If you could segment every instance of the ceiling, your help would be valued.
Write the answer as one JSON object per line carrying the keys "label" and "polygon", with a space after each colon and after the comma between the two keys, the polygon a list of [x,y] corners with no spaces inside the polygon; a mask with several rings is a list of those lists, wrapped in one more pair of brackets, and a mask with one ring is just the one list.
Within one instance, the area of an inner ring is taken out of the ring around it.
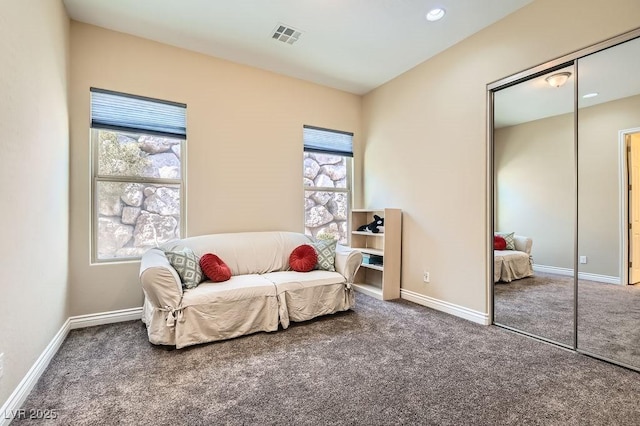
{"label": "ceiling", "polygon": [[[499,128],[572,112],[574,108],[574,96],[575,72],[573,67],[568,67],[496,92],[495,97],[494,126]],[[640,38],[627,42],[579,59],[578,64],[579,73],[578,84],[578,108],[584,108],[619,99],[640,94],[640,79],[637,74],[640,69]],[[550,86],[544,79],[549,75],[565,71],[573,72],[565,85],[559,88]],[[585,99],[583,95],[596,92],[598,96]]]}
{"label": "ceiling", "polygon": [[[71,19],[168,44],[358,94],[364,94],[524,6],[533,0],[254,0],[63,0]],[[270,38],[274,29],[281,23],[303,32],[296,44],[288,44]],[[427,22],[425,14],[434,7],[444,8],[448,13],[441,21]]]}

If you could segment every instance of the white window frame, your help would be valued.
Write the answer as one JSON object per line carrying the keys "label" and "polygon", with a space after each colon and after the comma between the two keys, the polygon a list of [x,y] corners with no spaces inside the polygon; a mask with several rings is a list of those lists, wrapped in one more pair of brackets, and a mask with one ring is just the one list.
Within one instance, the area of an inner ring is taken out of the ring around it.
{"label": "white window frame", "polygon": [[[305,198],[305,192],[322,192],[345,193],[347,196],[347,240],[345,245],[351,245],[351,214],[353,203],[353,191],[352,187],[353,177],[353,156],[346,155],[342,153],[334,152],[326,152],[304,149],[302,160],[304,171],[304,153],[313,153],[325,155],[330,155],[344,157],[346,166],[346,188],[311,186],[304,186],[304,178],[302,183],[303,189],[303,203]],[[345,132],[329,129],[321,128],[313,126],[304,126],[306,127],[336,133],[345,133],[349,134],[353,137],[352,133]],[[307,212],[305,208],[303,208],[303,232],[306,232],[306,224]]]}
{"label": "white window frame", "polygon": [[[185,238],[186,224],[186,192],[185,188],[186,180],[186,136],[165,134],[142,129],[128,128],[113,127],[90,127],[90,173],[92,180],[90,197],[91,201],[91,264],[105,264],[139,262],[141,256],[127,256],[102,259],[98,258],[98,220],[99,216],[98,195],[98,186],[100,182],[115,183],[129,183],[154,184],[179,186],[180,207],[179,228],[179,238]],[[163,137],[180,140],[180,179],[174,179],[134,176],[123,176],[103,175],[99,174],[99,157],[100,153],[99,140],[99,131],[108,131],[116,133],[145,135]],[[158,100],[149,99],[154,101],[163,102]]]}

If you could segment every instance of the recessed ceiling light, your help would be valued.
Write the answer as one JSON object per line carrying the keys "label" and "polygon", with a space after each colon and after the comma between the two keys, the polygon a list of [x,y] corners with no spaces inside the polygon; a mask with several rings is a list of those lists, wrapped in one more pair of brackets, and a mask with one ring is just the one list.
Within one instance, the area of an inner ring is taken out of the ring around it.
{"label": "recessed ceiling light", "polygon": [[426,14],[426,19],[431,22],[440,20],[441,19],[445,16],[445,10],[441,8],[435,8],[431,10]]}
{"label": "recessed ceiling light", "polygon": [[592,98],[597,96],[600,94],[596,92],[591,92],[593,93],[588,93],[584,95],[583,96],[584,99]]}

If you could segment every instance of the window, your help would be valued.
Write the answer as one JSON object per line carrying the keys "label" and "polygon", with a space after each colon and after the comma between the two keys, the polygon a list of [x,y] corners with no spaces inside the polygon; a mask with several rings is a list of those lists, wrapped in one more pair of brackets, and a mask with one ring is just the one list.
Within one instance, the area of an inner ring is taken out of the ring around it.
{"label": "window", "polygon": [[351,202],[351,183],[353,150],[352,145],[353,134],[344,132],[308,126],[304,126],[303,131],[304,148],[303,169],[303,177],[305,212],[305,233],[319,239],[336,239],[342,244],[348,244],[348,221]]}
{"label": "window", "polygon": [[186,105],[91,88],[92,197],[92,260],[98,262],[139,258],[147,250],[175,238],[180,238],[183,233],[184,191],[184,146],[186,138]]}

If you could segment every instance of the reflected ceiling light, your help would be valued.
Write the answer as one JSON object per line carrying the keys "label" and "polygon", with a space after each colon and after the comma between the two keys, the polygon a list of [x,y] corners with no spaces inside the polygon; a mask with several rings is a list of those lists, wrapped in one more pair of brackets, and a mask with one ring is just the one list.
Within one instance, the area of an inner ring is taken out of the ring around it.
{"label": "reflected ceiling light", "polygon": [[431,22],[440,20],[444,17],[446,13],[444,9],[440,8],[435,8],[431,10],[426,14],[426,19]]}
{"label": "reflected ceiling light", "polygon": [[584,99],[592,98],[597,96],[600,94],[596,92],[591,92],[593,93],[588,93],[584,95],[583,96]]}
{"label": "reflected ceiling light", "polygon": [[571,75],[571,73],[569,72],[562,72],[554,74],[553,74],[545,78],[545,79],[551,86],[556,87],[560,87],[564,85],[567,81]]}

